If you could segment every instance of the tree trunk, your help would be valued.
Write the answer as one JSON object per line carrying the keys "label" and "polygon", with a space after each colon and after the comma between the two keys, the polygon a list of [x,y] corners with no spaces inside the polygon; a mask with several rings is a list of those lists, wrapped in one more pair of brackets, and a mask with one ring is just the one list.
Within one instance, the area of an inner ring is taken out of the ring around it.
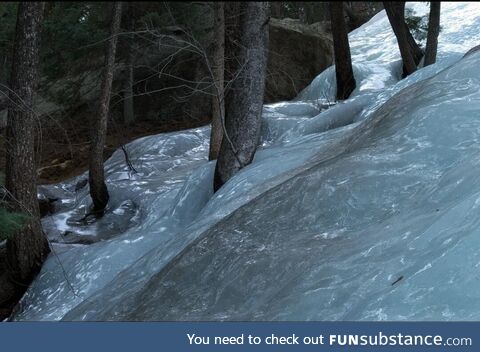
{"label": "tree trunk", "polygon": [[405,22],[404,18],[405,6],[405,2],[393,2],[387,1],[383,2],[385,10],[397,40],[403,63],[403,77],[405,77],[416,71],[416,62],[414,55],[415,48],[412,42],[413,36],[410,40],[411,35]]}
{"label": "tree trunk", "polygon": [[225,27],[224,4],[223,2],[214,2],[214,18],[215,22],[214,27],[214,45],[212,65],[213,65],[212,72],[213,71],[215,87],[212,100],[212,124],[210,140],[209,160],[213,160],[217,159],[221,144],[223,135],[222,122],[224,118],[224,71],[225,67],[224,63],[225,41]]}
{"label": "tree trunk", "polygon": [[[237,29],[229,40],[238,41],[237,51],[238,55],[231,64],[236,63],[236,74],[230,89],[226,94],[226,134],[223,138],[215,170],[214,187],[215,192],[236,173],[241,169],[251,163],[254,156],[259,139],[260,133],[267,60],[268,36],[269,2],[240,2],[240,11],[235,15],[239,16]],[[225,16],[232,19],[232,12]]]}
{"label": "tree trunk", "polygon": [[103,155],[106,138],[110,99],[114,70],[116,49],[121,17],[121,2],[115,2],[113,5],[113,16],[111,24],[111,36],[106,45],[105,60],[102,85],[98,111],[98,115],[94,124],[92,139],[92,145],[90,153],[89,178],[90,193],[93,203],[93,212],[99,215],[102,214],[108,202],[109,198],[108,190],[104,180],[104,174]]}
{"label": "tree trunk", "polygon": [[408,26],[404,20],[405,31],[409,48],[415,63],[417,67],[424,55],[424,53],[418,44],[415,40],[408,27]]}
{"label": "tree trunk", "polygon": [[356,87],[356,83],[353,72],[348,36],[343,9],[343,2],[330,2],[331,23],[334,47],[337,92],[336,95],[337,100],[343,100],[347,99]]}
{"label": "tree trunk", "polygon": [[130,10],[128,14],[129,16],[127,20],[128,21],[127,30],[131,33],[126,36],[126,43],[125,47],[126,51],[126,73],[124,89],[123,112],[124,124],[130,125],[135,122],[134,111],[133,84],[134,86],[134,64],[135,60],[134,49],[134,38],[135,24],[134,7],[130,2],[129,4]]}
{"label": "tree trunk", "polygon": [[24,227],[7,240],[6,263],[7,268],[0,281],[0,306],[10,301],[19,299],[40,269],[43,262],[49,251],[48,243],[41,227],[39,206],[37,198],[35,144],[39,123],[33,110],[34,104],[34,94],[37,82],[41,27],[41,23],[43,19],[44,2],[20,2],[18,10],[12,68],[11,72],[7,130],[6,135],[6,172],[5,187],[8,192],[9,210],[24,213],[30,217]]}
{"label": "tree trunk", "polygon": [[239,42],[240,38],[240,18],[239,14],[241,10],[241,2],[228,2],[224,2],[224,7],[225,35],[224,40],[225,44],[224,55],[224,101],[226,106],[229,102],[226,96],[228,93],[230,85],[239,67],[238,60],[240,49]]}
{"label": "tree trunk", "polygon": [[123,111],[124,123],[127,125],[132,125],[135,121],[134,110],[133,87],[134,81],[134,77],[133,56],[131,48],[129,48],[129,52],[127,53],[126,70],[125,85],[124,90]]}
{"label": "tree trunk", "polygon": [[430,2],[430,10],[428,28],[427,41],[425,54],[424,67],[435,63],[436,59],[437,51],[438,39],[440,28],[440,12],[441,2]]}

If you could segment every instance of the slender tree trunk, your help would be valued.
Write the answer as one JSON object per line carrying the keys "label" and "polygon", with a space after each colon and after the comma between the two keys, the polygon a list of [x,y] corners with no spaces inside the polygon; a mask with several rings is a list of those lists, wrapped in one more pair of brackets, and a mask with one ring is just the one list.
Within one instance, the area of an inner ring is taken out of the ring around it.
{"label": "slender tree trunk", "polygon": [[113,16],[111,26],[111,37],[106,43],[105,61],[98,113],[94,126],[92,138],[92,145],[90,153],[89,181],[90,189],[90,193],[93,203],[93,210],[98,216],[102,214],[108,202],[109,198],[108,190],[104,180],[104,174],[103,155],[106,138],[110,99],[114,70],[116,49],[121,17],[121,2],[115,2],[113,5]]}
{"label": "slender tree trunk", "polygon": [[214,18],[215,22],[214,27],[214,43],[213,58],[212,62],[213,66],[213,72],[215,83],[215,87],[212,100],[212,124],[210,140],[209,160],[213,160],[217,159],[221,144],[223,135],[222,124],[224,117],[225,106],[224,101],[224,78],[225,60],[224,56],[225,48],[225,27],[224,2],[214,2]]}
{"label": "slender tree trunk", "polygon": [[385,10],[397,40],[403,63],[403,77],[405,77],[416,71],[417,64],[414,54],[416,50],[412,42],[415,42],[409,31],[404,19],[405,6],[405,2],[395,2],[387,1],[383,2]]}
{"label": "slender tree trunk", "polygon": [[[232,83],[232,89],[226,93],[226,134],[223,138],[215,170],[214,187],[215,192],[236,173],[252,161],[259,141],[266,71],[268,38],[269,2],[241,2],[237,29],[237,34],[228,40],[238,41],[238,55],[232,63],[237,63],[236,75]],[[230,12],[226,17],[233,18]]]}
{"label": "slender tree trunk", "polygon": [[427,41],[425,54],[424,67],[435,63],[436,59],[437,52],[438,38],[440,30],[440,18],[441,2],[430,2],[430,10],[428,28]]}
{"label": "slender tree trunk", "polygon": [[423,51],[415,40],[408,27],[408,26],[404,20],[405,31],[409,48],[414,60],[415,64],[418,66],[420,62],[424,55]]}
{"label": "slender tree trunk", "polygon": [[7,130],[6,137],[6,176],[5,185],[8,195],[9,206],[12,211],[24,213],[30,217],[24,227],[7,240],[6,271],[0,281],[0,305],[19,299],[39,270],[49,251],[48,243],[41,227],[36,185],[36,168],[35,147],[36,133],[39,124],[33,111],[34,103],[34,94],[37,82],[41,29],[41,23],[43,19],[44,2],[20,2],[18,10],[12,68],[11,72]]}
{"label": "slender tree trunk", "polygon": [[124,90],[123,111],[124,123],[127,125],[131,125],[135,122],[134,107],[133,91],[134,77],[134,71],[133,62],[134,62],[132,50],[130,47],[128,54],[127,52],[126,70],[125,85]]}
{"label": "slender tree trunk", "polygon": [[135,30],[135,22],[134,7],[132,3],[128,3],[130,10],[127,14],[129,15],[127,22],[128,23],[127,28],[130,33],[126,38],[126,73],[124,90],[123,111],[124,123],[128,125],[135,123],[134,108],[133,88],[134,82],[134,64],[135,60],[134,49],[134,37],[133,33]]}
{"label": "slender tree trunk", "polygon": [[[239,65],[238,60],[240,49],[239,42],[240,38],[240,18],[239,14],[241,10],[241,2],[228,2],[224,2],[225,37],[224,39],[225,43],[224,58],[225,72],[224,70],[225,87],[234,77]],[[225,99],[225,105],[228,104],[228,99]],[[223,94],[227,94],[226,90]]]}
{"label": "slender tree trunk", "polygon": [[353,72],[348,36],[348,32],[346,27],[343,9],[343,2],[330,2],[331,23],[334,47],[337,91],[336,96],[337,100],[343,100],[347,99],[356,87],[356,83]]}

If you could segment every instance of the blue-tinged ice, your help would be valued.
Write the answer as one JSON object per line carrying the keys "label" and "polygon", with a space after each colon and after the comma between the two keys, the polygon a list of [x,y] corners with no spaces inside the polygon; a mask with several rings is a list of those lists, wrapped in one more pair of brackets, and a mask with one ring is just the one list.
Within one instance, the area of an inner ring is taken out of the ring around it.
{"label": "blue-tinged ice", "polygon": [[[214,194],[212,190],[214,163],[207,160],[209,127],[142,138],[126,146],[137,173],[128,168],[120,149],[106,162],[107,182],[112,196],[106,216],[96,223],[83,219],[89,205],[88,187],[77,187],[85,175],[55,186],[41,187],[40,191],[64,198],[58,212],[42,220],[57,255],[52,254],[23,300],[15,319],[20,320],[480,320],[480,287],[477,280],[480,263],[480,96],[479,51],[462,59],[465,52],[480,42],[480,5],[476,3],[442,3],[442,29],[439,39],[438,62],[399,81],[401,64],[396,41],[383,11],[349,35],[357,87],[350,99],[334,104],[335,87],[333,67],[324,71],[293,101],[264,106],[261,144],[252,164],[241,171]],[[428,6],[422,3],[409,4],[418,14],[428,13]]]}

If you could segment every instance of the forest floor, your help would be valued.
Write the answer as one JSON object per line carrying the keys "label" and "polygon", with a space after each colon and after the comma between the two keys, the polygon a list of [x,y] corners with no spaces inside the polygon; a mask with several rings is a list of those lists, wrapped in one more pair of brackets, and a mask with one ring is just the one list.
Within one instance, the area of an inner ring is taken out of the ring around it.
{"label": "forest floor", "polygon": [[[60,182],[80,174],[88,169],[88,158],[90,143],[91,128],[86,119],[75,115],[75,118],[64,119],[48,126],[42,126],[41,136],[37,144],[39,159],[37,172],[39,184],[50,184]],[[152,120],[136,121],[131,127],[110,120],[105,148],[104,160],[108,159],[116,149],[127,143],[144,136],[199,127],[210,122],[202,121],[180,122],[172,121],[167,123]],[[0,165],[5,165],[5,153],[4,138],[0,138]]]}

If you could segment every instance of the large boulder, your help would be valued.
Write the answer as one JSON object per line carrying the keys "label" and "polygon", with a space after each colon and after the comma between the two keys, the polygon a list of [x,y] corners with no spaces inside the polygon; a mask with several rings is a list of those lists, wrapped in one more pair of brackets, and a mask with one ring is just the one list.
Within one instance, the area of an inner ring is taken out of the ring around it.
{"label": "large boulder", "polygon": [[371,18],[383,9],[383,2],[369,2],[359,1],[357,2],[345,2],[344,11],[346,18],[347,25],[350,31],[354,30],[370,20]]}
{"label": "large boulder", "polygon": [[273,18],[270,20],[269,33],[270,37],[266,86],[265,103],[292,99],[316,77],[320,73],[332,64],[333,60],[333,44],[331,35],[321,30],[319,25],[310,25],[302,24],[299,20],[286,18],[281,20]]}

